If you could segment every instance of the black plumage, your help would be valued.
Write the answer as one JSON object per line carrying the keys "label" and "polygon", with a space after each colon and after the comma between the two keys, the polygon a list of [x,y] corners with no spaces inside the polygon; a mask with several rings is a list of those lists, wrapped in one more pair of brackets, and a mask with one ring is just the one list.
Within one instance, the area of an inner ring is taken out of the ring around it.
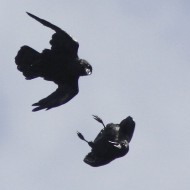
{"label": "black plumage", "polygon": [[77,132],[78,135],[80,139],[86,141],[92,149],[91,148],[91,152],[86,155],[83,161],[91,166],[96,167],[104,165],[109,163],[115,159],[118,158],[125,156],[128,153],[129,149],[129,144],[132,138],[135,128],[135,122],[134,122],[132,117],[129,116],[125,119],[120,122],[120,124],[116,124],[110,123],[105,126],[102,120],[98,116],[94,116],[94,119],[103,124],[104,127],[97,136],[93,142],[91,141],[87,141],[81,133]]}
{"label": "black plumage", "polygon": [[90,75],[92,72],[92,67],[86,60],[78,58],[78,53],[79,43],[64,31],[58,27],[34,15],[27,13],[30,16],[42,24],[54,30],[55,32],[52,37],[50,41],[51,49],[45,49],[40,53],[28,46],[22,46],[15,58],[15,60],[18,70],[22,72],[28,81],[29,80],[39,77],[41,77],[48,81],[52,81],[58,85],[58,89],[47,97],[32,105],[37,107],[32,110],[37,111],[43,109],[47,110],[61,105],[66,103],[71,100],[74,96],[78,94],[79,90],[78,84],[78,80],[80,76]]}

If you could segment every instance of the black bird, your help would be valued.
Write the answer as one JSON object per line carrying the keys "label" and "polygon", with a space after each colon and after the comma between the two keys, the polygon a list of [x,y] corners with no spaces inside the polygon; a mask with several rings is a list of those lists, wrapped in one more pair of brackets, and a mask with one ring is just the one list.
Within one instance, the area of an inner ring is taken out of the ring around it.
{"label": "black bird", "polygon": [[135,122],[134,122],[132,117],[130,116],[120,122],[120,124],[116,124],[110,123],[105,126],[102,120],[102,119],[97,116],[94,116],[94,119],[103,124],[104,127],[97,136],[93,142],[91,141],[87,141],[81,133],[77,132],[78,135],[81,140],[83,140],[88,143],[88,145],[92,148],[90,153],[87,154],[84,159],[84,162],[89,165],[95,167],[101,166],[109,163],[115,159],[121,157],[125,156],[128,153],[129,149],[129,144],[132,138],[135,128]]}
{"label": "black bird", "polygon": [[78,54],[79,43],[75,40],[63,30],[47,21],[37,17],[33,14],[27,13],[28,15],[47,27],[52,28],[55,32],[50,41],[51,49],[45,49],[40,53],[28,46],[22,46],[15,58],[15,60],[18,70],[22,72],[28,81],[29,80],[39,77],[41,77],[48,81],[52,81],[58,85],[58,89],[47,97],[32,105],[37,107],[32,110],[37,111],[43,109],[47,110],[61,105],[66,103],[71,100],[74,96],[78,94],[79,90],[78,84],[78,80],[80,76],[90,75],[92,72],[92,67],[86,60],[78,58]]}

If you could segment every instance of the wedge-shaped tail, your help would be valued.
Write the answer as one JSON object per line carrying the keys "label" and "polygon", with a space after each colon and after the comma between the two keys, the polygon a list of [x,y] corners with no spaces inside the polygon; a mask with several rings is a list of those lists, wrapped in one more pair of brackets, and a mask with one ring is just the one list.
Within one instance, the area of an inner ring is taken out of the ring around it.
{"label": "wedge-shaped tail", "polygon": [[22,72],[26,79],[31,79],[35,78],[39,76],[38,70],[36,68],[37,63],[38,65],[39,56],[40,58],[40,53],[30,47],[26,46],[22,46],[20,50],[18,52],[17,56],[15,57],[15,61],[17,65],[17,69]]}

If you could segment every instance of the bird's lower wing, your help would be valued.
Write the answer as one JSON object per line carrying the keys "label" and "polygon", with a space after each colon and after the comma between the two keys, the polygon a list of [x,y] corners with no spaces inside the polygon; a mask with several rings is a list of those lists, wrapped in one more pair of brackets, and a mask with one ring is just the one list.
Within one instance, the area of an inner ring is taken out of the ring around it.
{"label": "bird's lower wing", "polygon": [[105,157],[101,157],[94,153],[95,152],[91,152],[89,153],[88,153],[85,157],[83,161],[87,164],[93,167],[97,167],[105,165],[111,162],[113,159],[112,159]]}
{"label": "bird's lower wing", "polygon": [[57,107],[68,102],[69,101],[75,96],[78,94],[78,88],[73,88],[69,86],[63,85],[65,86],[58,87],[56,91],[51,94],[47,97],[43,99],[38,102],[33,104],[32,106],[38,106],[32,110],[33,112],[38,111],[44,109],[48,110],[54,107]]}

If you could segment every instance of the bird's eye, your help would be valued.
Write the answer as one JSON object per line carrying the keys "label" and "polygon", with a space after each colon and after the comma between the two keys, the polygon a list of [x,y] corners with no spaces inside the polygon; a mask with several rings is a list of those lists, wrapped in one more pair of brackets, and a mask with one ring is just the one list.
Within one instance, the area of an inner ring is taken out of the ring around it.
{"label": "bird's eye", "polygon": [[85,68],[85,73],[86,71],[87,75],[90,75],[92,73],[90,69],[89,68]]}

